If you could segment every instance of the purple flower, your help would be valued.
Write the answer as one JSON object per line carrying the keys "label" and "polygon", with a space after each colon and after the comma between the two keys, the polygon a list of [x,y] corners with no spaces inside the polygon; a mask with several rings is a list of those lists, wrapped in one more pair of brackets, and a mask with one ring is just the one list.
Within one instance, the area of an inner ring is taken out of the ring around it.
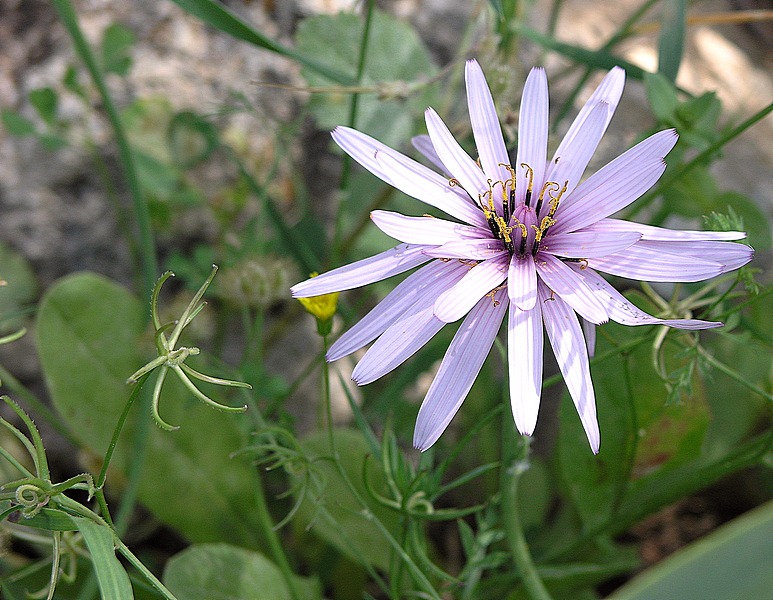
{"label": "purple flower", "polygon": [[434,110],[426,110],[428,135],[414,139],[415,146],[445,174],[439,174],[362,133],[340,126],[332,134],[335,141],[360,164],[400,191],[445,212],[456,221],[375,210],[370,217],[381,230],[402,243],[390,250],[299,283],[291,289],[294,297],[306,297],[359,287],[425,265],[410,275],[330,348],[326,360],[337,360],[376,340],[354,369],[352,378],[361,385],[374,381],[404,362],[432,338],[445,324],[464,318],[420,407],[413,444],[424,451],[438,439],[464,401],[489,352],[506,313],[508,317],[508,356],[511,406],[518,431],[531,435],[537,421],[543,366],[543,326],[594,453],[598,452],[600,440],[586,341],[578,314],[587,326],[612,320],[627,325],[661,324],[684,329],[712,328],[722,323],[696,320],[662,320],[647,314],[629,302],[598,274],[597,270],[627,278],[657,282],[692,282],[710,278],[748,263],[754,251],[749,246],[728,242],[746,237],[742,232],[675,231],[608,218],[651,188],[665,170],[664,157],[678,141],[674,130],[661,131],[642,141],[581,183],[581,177],[612,117],[624,87],[624,70],[612,69],[578,114],[552,159],[546,161],[548,136],[548,90],[545,70],[534,68],[527,78],[521,104],[519,137],[515,163],[510,162],[490,91],[477,61],[466,63],[467,97],[478,162],[465,153]]}

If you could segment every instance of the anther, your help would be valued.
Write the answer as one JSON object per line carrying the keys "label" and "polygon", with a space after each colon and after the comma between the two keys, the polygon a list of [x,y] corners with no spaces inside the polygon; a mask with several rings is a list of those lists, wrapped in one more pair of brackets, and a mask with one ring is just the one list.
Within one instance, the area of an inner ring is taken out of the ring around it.
{"label": "anther", "polygon": [[[549,181],[544,184],[542,189],[539,195],[538,200],[535,211],[538,216],[541,209],[544,199],[546,192],[551,199],[551,205],[554,198],[551,192],[557,192],[560,188],[559,184],[553,181]],[[560,199],[560,193],[559,196]]]}
{"label": "anther", "polygon": [[526,176],[529,180],[524,202],[525,206],[529,207],[533,192],[534,176],[534,171],[529,165],[522,162],[520,166],[526,169]]}

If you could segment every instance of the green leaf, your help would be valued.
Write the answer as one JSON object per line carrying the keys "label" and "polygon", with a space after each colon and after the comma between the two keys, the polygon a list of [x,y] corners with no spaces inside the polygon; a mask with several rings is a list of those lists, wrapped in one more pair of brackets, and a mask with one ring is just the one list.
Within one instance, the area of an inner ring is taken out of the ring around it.
{"label": "green leaf", "polygon": [[79,81],[79,75],[78,71],[74,65],[68,65],[68,66],[62,79],[62,82],[65,88],[82,98],[86,98],[86,91]]}
{"label": "green leaf", "polygon": [[716,212],[727,213],[729,206],[743,221],[743,226],[749,237],[744,243],[751,245],[758,252],[770,250],[773,245],[773,239],[769,220],[761,209],[761,205],[745,195],[733,191],[719,193],[714,202]]}
{"label": "green leaf", "polygon": [[[311,532],[328,542],[353,561],[360,564],[367,563],[388,571],[392,550],[380,530],[373,522],[376,518],[394,535],[399,529],[399,516],[391,510],[379,505],[370,498],[363,479],[363,466],[370,453],[368,443],[358,431],[346,429],[335,430],[335,442],[340,461],[346,474],[361,498],[365,498],[373,518],[364,518],[363,507],[357,500],[330,460],[317,460],[331,455],[326,431],[318,432],[303,440],[302,445],[309,459],[315,462],[313,467],[323,482],[322,491],[309,490],[299,509],[295,520],[301,525],[311,525]],[[371,489],[387,497],[385,476],[372,457],[368,462],[367,472]],[[334,521],[321,514],[321,510],[325,511]]]}
{"label": "green leaf", "polygon": [[24,325],[24,315],[28,307],[35,299],[38,293],[38,284],[30,266],[24,257],[0,243],[0,279],[6,283],[0,286],[0,335],[4,335],[17,330]]}
{"label": "green leaf", "polygon": [[770,559],[773,554],[773,501],[762,506],[734,520],[647,570],[611,595],[612,600],[649,600],[655,598],[678,598],[682,600],[745,600],[755,598],[768,598],[773,587],[773,571],[770,567]]}
{"label": "green leaf", "polygon": [[663,124],[673,125],[676,118],[676,112],[679,105],[676,89],[671,81],[669,81],[662,73],[645,73],[644,80],[648,101],[653,112],[658,121]]}
{"label": "green leaf", "polygon": [[290,48],[282,45],[266,36],[224,6],[212,0],[172,0],[179,6],[205,23],[234,37],[278,54],[292,59],[322,75],[344,86],[355,83],[351,78],[320,62],[312,55],[305,55]]}
{"label": "green leaf", "polygon": [[[408,83],[431,77],[436,71],[428,52],[414,30],[407,24],[378,10],[373,10],[361,84],[365,86],[382,82],[397,82]],[[296,35],[296,44],[300,52],[310,56],[324,57],[326,63],[354,78],[358,70],[358,58],[362,41],[364,22],[359,16],[341,13],[336,15],[319,15],[302,20]],[[406,98],[380,99],[375,93],[361,94],[359,101],[356,128],[367,133],[392,146],[403,144],[414,132],[414,120],[433,101],[424,93],[411,93]],[[351,94],[344,90],[337,92],[313,94],[308,106],[321,128],[330,129],[349,122]],[[336,82],[305,67],[301,73],[310,86],[333,86]]]}
{"label": "green leaf", "polygon": [[131,66],[131,48],[135,42],[135,37],[133,32],[125,26],[115,23],[106,28],[103,35],[101,47],[101,63],[103,71],[107,73],[113,73],[123,76],[127,74]]}
{"label": "green leaf", "polygon": [[114,600],[133,600],[134,596],[129,578],[125,570],[115,555],[113,534],[107,526],[100,525],[88,519],[73,516],[73,521],[81,532],[92,559],[102,597]]}
{"label": "green leaf", "polygon": [[21,137],[36,134],[36,128],[33,122],[21,115],[15,111],[7,109],[0,109],[0,118],[8,133],[14,136]]}
{"label": "green leaf", "polygon": [[661,21],[661,27],[658,45],[658,72],[662,74],[671,82],[675,81],[683,55],[686,24],[686,0],[664,0]]}
{"label": "green leaf", "polygon": [[552,50],[582,64],[599,69],[608,70],[616,66],[624,68],[628,77],[641,80],[645,73],[643,69],[610,53],[598,50],[591,50],[562,42],[519,24],[514,24],[513,28],[517,33],[547,49]]}
{"label": "green leaf", "polygon": [[[168,589],[179,598],[187,600],[260,600],[266,598],[274,600],[288,600],[292,598],[289,588],[279,568],[262,554],[225,544],[198,544],[190,547],[172,557],[165,566],[163,580]],[[296,577],[299,589],[303,592],[303,599],[322,598],[317,580]]]}
{"label": "green leaf", "polygon": [[49,87],[34,89],[29,92],[29,98],[30,102],[44,121],[49,124],[53,124],[56,118],[58,103],[58,97],[55,91]]}
{"label": "green leaf", "polygon": [[[97,456],[104,455],[117,421],[130,394],[126,378],[152,357],[152,334],[145,326],[146,304],[115,283],[94,274],[82,273],[66,277],[50,288],[41,301],[36,324],[37,344],[46,381],[54,405],[67,423]],[[139,486],[139,499],[163,522],[178,529],[183,536],[194,542],[228,541],[254,547],[259,534],[254,497],[257,473],[245,460],[229,458],[231,454],[247,444],[247,436],[242,430],[243,416],[221,413],[203,405],[186,391],[174,376],[168,376],[161,399],[161,413],[168,422],[181,426],[177,432],[167,433],[153,427],[149,430],[148,452]],[[111,467],[124,471],[130,460],[137,418],[151,418],[145,404],[139,403],[133,410],[118,444]],[[146,385],[153,385],[155,374]],[[108,478],[108,487],[116,480]]]}

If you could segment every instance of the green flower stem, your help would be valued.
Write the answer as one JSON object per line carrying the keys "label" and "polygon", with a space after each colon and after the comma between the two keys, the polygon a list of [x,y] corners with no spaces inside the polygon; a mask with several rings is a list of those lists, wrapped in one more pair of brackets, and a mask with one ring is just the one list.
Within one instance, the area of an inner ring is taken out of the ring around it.
{"label": "green flower stem", "polygon": [[127,402],[115,428],[104,459],[102,468],[96,482],[96,487],[99,489],[103,488],[107,476],[107,472],[120,436],[122,430],[128,416],[130,409],[143,388],[144,384],[149,376],[149,372],[142,375],[134,386]]}
{"label": "green flower stem", "polygon": [[[103,462],[102,468],[96,482],[96,490],[95,495],[105,520],[114,530],[116,528],[109,511],[104,493],[104,485],[106,480],[108,469],[120,436],[129,413],[130,409],[139,395],[150,373],[145,373],[137,382],[132,391],[121,415],[116,425]],[[124,502],[124,504],[133,505],[133,502]]]}
{"label": "green flower stem", "polygon": [[77,53],[86,66],[99,93],[109,120],[113,129],[128,188],[132,197],[139,234],[143,280],[145,295],[149,297],[153,289],[158,267],[148,205],[142,192],[133,155],[116,107],[109,92],[95,57],[80,28],[76,12],[69,0],[51,0],[61,20],[71,37]]}
{"label": "green flower stem", "polygon": [[148,582],[167,600],[178,600],[151,571],[142,563],[140,559],[136,557],[120,538],[116,537],[116,548],[137,571],[148,580]]}
{"label": "green flower stem", "polygon": [[[367,503],[353,484],[342,465],[336,449],[331,404],[329,364],[323,359],[322,363],[323,379],[323,401],[330,448],[333,463],[339,475],[356,501],[362,508],[361,515],[377,527],[410,573],[415,583],[420,586],[426,596],[433,599],[440,600],[440,596],[430,581],[400,543],[373,513]],[[323,342],[323,356],[328,352],[328,336],[322,336]],[[378,576],[370,565],[365,565],[368,572],[378,580]],[[387,592],[394,598],[400,598],[399,589],[396,596],[393,590]]]}
{"label": "green flower stem", "polygon": [[528,436],[516,436],[511,416],[509,395],[506,391],[503,395],[507,408],[502,414],[503,429],[502,436],[502,464],[501,471],[502,515],[506,539],[516,566],[529,596],[533,600],[553,600],[539,575],[531,554],[523,529],[518,498],[518,487],[521,476],[528,470],[530,440]]}
{"label": "green flower stem", "polygon": [[710,364],[715,368],[755,394],[759,395],[769,401],[773,402],[773,394],[769,393],[748,381],[744,376],[721,362],[699,345],[696,347],[700,355]]}
{"label": "green flower stem", "polygon": [[[303,596],[296,579],[276,529],[277,527],[272,518],[268,507],[262,478],[259,474],[256,479],[255,494],[258,521],[261,525],[261,533],[268,546],[274,562],[280,570],[286,582],[293,600],[302,600]],[[257,428],[261,430],[266,429],[268,426],[255,399],[248,395],[245,399],[250,406],[249,414],[253,419]]]}
{"label": "green flower stem", "polygon": [[[362,37],[359,50],[358,63],[356,77],[356,85],[361,84],[364,72],[371,27],[372,17],[374,10],[374,0],[368,0],[365,15]],[[334,237],[332,247],[332,260],[335,264],[340,257],[341,249],[342,222],[346,200],[344,195],[338,207],[334,227]],[[346,153],[343,160],[340,184],[340,191],[348,191],[352,164],[352,158]],[[348,126],[355,128],[359,102],[359,93],[353,92],[351,97]]]}
{"label": "green flower stem", "polygon": [[292,600],[303,600],[303,594],[299,588],[296,578],[275,528],[275,524],[272,519],[267,504],[262,480],[259,476],[256,480],[255,496],[256,500],[257,516],[261,526],[261,531],[268,545],[272,558],[279,568],[287,584]]}
{"label": "green flower stem", "polygon": [[329,364],[325,358],[329,348],[329,343],[328,336],[321,336],[323,341],[322,364],[323,390],[323,406],[326,429],[327,427],[329,446],[334,462],[338,465],[340,461],[335,445],[334,426],[332,416],[332,406],[330,388],[330,371]]}
{"label": "green flower stem", "polygon": [[713,144],[700,153],[690,161],[668,171],[655,188],[644,194],[632,207],[624,218],[629,220],[648,206],[665,190],[686,174],[699,165],[704,164],[726,144],[765,117],[773,111],[773,102],[753,115],[736,127],[724,135]]}

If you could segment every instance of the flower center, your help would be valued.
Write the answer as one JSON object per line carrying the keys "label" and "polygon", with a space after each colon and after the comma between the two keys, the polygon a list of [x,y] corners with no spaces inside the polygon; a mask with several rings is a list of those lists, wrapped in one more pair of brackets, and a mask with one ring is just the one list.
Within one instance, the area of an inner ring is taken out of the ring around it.
{"label": "flower center", "polygon": [[[483,212],[494,237],[501,240],[510,254],[522,257],[528,254],[535,256],[539,250],[541,242],[551,226],[556,223],[554,216],[563,195],[567,191],[568,181],[564,182],[563,186],[554,181],[548,181],[543,184],[535,200],[534,193],[534,172],[531,166],[525,163],[520,164],[528,180],[527,189],[522,202],[516,205],[516,172],[510,165],[499,163],[501,167],[507,169],[511,176],[508,180],[500,181],[488,180],[488,190],[478,195],[478,204]],[[494,200],[497,194],[501,201],[501,215]],[[541,210],[545,213],[540,216]]]}

